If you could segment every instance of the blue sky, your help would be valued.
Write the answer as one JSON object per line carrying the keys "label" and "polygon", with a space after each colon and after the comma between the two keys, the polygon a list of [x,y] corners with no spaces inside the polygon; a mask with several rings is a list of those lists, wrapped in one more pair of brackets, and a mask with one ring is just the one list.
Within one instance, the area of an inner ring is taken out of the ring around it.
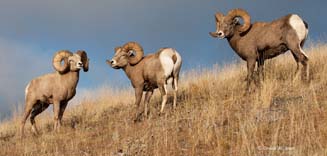
{"label": "blue sky", "polygon": [[105,64],[105,60],[112,57],[114,47],[119,46],[129,41],[138,41],[143,47],[146,54],[151,53],[162,47],[173,47],[181,53],[184,61],[182,70],[186,71],[196,67],[212,67],[212,65],[228,63],[238,58],[229,46],[226,40],[212,39],[207,33],[215,30],[214,14],[218,11],[225,13],[232,8],[245,8],[250,14],[253,21],[269,21],[290,13],[297,13],[309,23],[309,40],[326,40],[326,12],[327,1],[319,0],[310,1],[306,0],[204,0],[98,0],[91,1],[87,0],[59,0],[55,1],[41,0],[32,0],[26,1],[12,0],[2,1],[0,3],[0,65],[3,69],[0,73],[0,118],[12,110],[14,105],[23,105],[24,89],[27,83],[33,78],[53,71],[51,63],[52,57],[55,52],[62,49],[67,49],[73,51],[80,49],[86,50],[91,60],[89,73],[82,73],[77,94],[82,90],[92,89],[107,85],[118,87],[129,85],[129,82],[123,71],[110,68]]}

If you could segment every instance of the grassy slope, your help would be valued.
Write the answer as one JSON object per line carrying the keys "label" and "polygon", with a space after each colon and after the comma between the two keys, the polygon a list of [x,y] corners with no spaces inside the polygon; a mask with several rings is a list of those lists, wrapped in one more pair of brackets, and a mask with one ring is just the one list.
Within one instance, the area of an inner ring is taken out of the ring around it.
{"label": "grassy slope", "polygon": [[178,107],[176,111],[172,111],[170,99],[164,115],[158,116],[160,97],[157,92],[151,102],[151,114],[150,118],[138,123],[133,122],[133,116],[135,112],[133,104],[134,99],[132,90],[114,92],[109,89],[95,91],[96,98],[87,98],[79,105],[68,109],[64,116],[64,124],[60,133],[52,132],[52,116],[44,113],[37,118],[37,123],[42,134],[38,136],[33,136],[30,131],[30,123],[26,127],[27,137],[20,141],[15,134],[19,123],[17,117],[0,125],[0,155],[25,155],[29,156],[40,155],[83,155],[87,156],[94,155],[116,155],[121,152],[130,155],[197,155],[243,155],[327,155],[327,119],[326,115],[327,99],[327,45],[317,45],[312,48],[307,49],[310,59],[312,80],[310,85],[303,84],[300,80],[291,81],[296,67],[293,58],[289,55],[284,55],[267,62],[265,67],[266,75],[263,88],[250,95],[245,95],[245,78],[246,72],[244,64],[235,64],[224,67],[215,67],[209,70],[197,71],[191,71],[182,76],[178,100]]}

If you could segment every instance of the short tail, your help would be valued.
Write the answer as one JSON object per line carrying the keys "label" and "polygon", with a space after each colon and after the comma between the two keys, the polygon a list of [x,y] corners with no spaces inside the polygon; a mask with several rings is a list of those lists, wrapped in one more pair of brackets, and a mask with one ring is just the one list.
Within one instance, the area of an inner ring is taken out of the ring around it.
{"label": "short tail", "polygon": [[302,20],[305,26],[306,30],[305,38],[301,41],[300,46],[303,48],[305,42],[308,36],[309,26],[308,28],[308,23],[306,21]]}
{"label": "short tail", "polygon": [[174,78],[176,75],[178,78],[179,74],[182,64],[182,59],[179,53],[174,49],[174,55],[172,57],[174,64],[173,70],[173,74]]}

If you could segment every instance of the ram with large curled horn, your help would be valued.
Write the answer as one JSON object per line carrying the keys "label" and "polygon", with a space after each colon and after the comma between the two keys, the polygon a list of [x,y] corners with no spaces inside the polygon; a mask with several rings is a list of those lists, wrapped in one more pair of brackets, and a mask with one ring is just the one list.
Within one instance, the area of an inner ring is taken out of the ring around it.
{"label": "ram with large curled horn", "polygon": [[[256,22],[252,24],[250,15],[244,9],[233,9],[228,12],[226,16],[219,12],[215,14],[216,24],[216,32],[210,32],[210,35],[215,38],[226,38],[232,48],[241,58],[247,62],[248,75],[247,78],[247,88],[249,89],[253,79],[256,61],[258,66],[259,79],[262,80],[264,76],[263,72],[264,60],[272,58],[284,53],[289,50],[291,51],[297,64],[297,68],[294,78],[298,77],[299,71],[299,63],[303,64],[302,73],[302,79],[307,81],[309,77],[308,68],[308,57],[302,49],[308,34],[308,25],[301,17],[295,14],[290,14],[270,22]],[[238,20],[243,18],[243,24]]]}
{"label": "ram with large curled horn", "polygon": [[27,86],[25,90],[25,108],[21,123],[20,132],[22,138],[24,134],[24,126],[27,119],[30,115],[30,121],[32,125],[32,129],[34,133],[38,133],[35,122],[35,117],[46,109],[51,104],[53,104],[54,110],[54,130],[59,130],[61,123],[62,117],[68,102],[70,100],[75,96],[77,84],[79,79],[79,72],[81,68],[87,73],[89,66],[89,60],[85,51],[80,50],[75,53],[65,50],[63,50],[56,53],[53,58],[53,66],[56,71],[52,73],[43,75],[32,80]]}
{"label": "ram with large curled horn", "polygon": [[124,45],[120,47],[115,48],[115,54],[111,60],[106,60],[107,64],[113,68],[118,69],[122,68],[130,80],[135,91],[135,104],[138,109],[142,98],[143,91],[146,92],[144,102],[144,109],[140,109],[136,114],[138,119],[140,113],[139,112],[144,110],[145,117],[148,113],[147,106],[153,93],[154,89],[159,88],[162,96],[162,102],[160,112],[162,113],[165,105],[167,101],[167,86],[170,81],[174,90],[174,97],[173,104],[174,108],[176,107],[177,93],[179,74],[181,68],[182,60],[180,55],[175,49],[169,48],[161,48],[158,52],[144,56],[143,48],[139,44],[135,42],[129,42]]}

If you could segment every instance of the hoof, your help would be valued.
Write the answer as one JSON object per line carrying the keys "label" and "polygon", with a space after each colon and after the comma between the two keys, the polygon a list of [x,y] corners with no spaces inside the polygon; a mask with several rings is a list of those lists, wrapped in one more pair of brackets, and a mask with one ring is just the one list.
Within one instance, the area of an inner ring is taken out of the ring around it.
{"label": "hoof", "polygon": [[159,111],[158,116],[164,116],[166,114],[164,112],[160,112]]}
{"label": "hoof", "polygon": [[139,112],[141,113],[137,113],[135,119],[134,118],[134,123],[141,122],[143,117],[143,112]]}

